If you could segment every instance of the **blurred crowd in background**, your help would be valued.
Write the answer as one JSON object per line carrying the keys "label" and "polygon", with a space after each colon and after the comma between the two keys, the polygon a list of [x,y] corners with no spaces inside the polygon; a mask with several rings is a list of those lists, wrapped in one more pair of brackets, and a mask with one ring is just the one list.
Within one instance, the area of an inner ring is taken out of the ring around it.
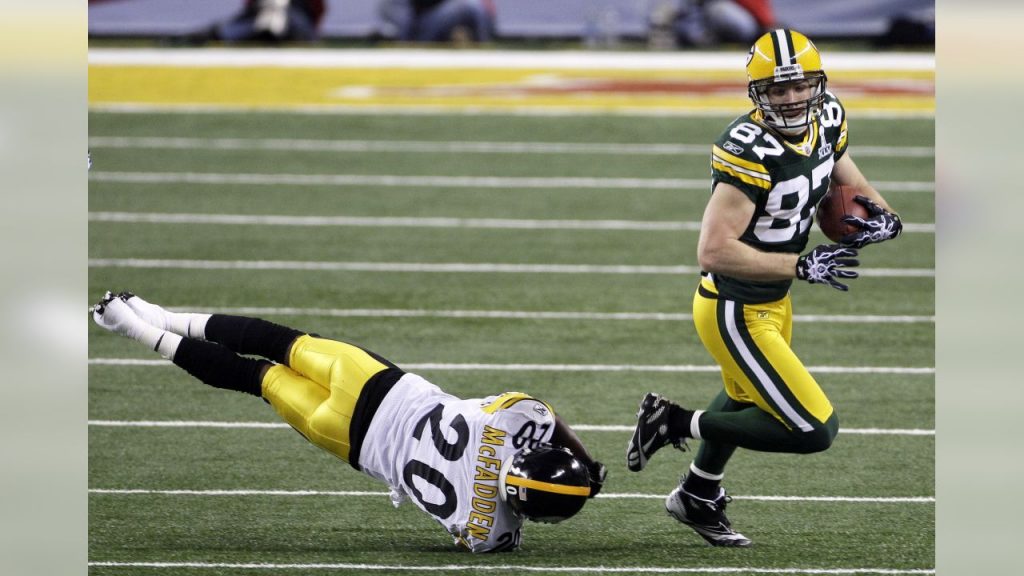
{"label": "blurred crowd in background", "polygon": [[812,2],[789,0],[540,0],[209,0],[165,2],[161,0],[90,0],[90,37],[155,37],[174,45],[204,45],[212,43],[256,43],[269,44],[315,42],[330,39],[362,40],[373,43],[448,43],[461,46],[529,40],[579,41],[591,49],[609,49],[631,42],[659,50],[708,47],[726,43],[749,44],[765,31],[778,26],[798,28],[817,38],[853,38],[870,40],[877,46],[934,46],[934,0],[819,0]]}

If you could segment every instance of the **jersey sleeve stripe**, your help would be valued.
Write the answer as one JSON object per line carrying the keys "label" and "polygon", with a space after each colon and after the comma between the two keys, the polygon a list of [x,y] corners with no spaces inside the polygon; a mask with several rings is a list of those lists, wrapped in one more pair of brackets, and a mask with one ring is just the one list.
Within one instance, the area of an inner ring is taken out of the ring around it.
{"label": "jersey sleeve stripe", "polygon": [[552,414],[555,411],[545,402],[538,400],[527,394],[518,392],[506,392],[499,396],[489,404],[481,408],[484,412],[492,414],[500,410],[507,409],[519,402],[525,400],[532,400],[544,405]]}
{"label": "jersey sleeve stripe", "polygon": [[845,148],[847,144],[847,122],[844,118],[840,130],[840,134],[837,143],[836,149],[841,150]]}
{"label": "jersey sleeve stripe", "polygon": [[751,175],[748,171],[725,164],[716,159],[712,163],[713,168],[737,178],[743,182],[767,190],[771,188],[771,183],[770,179],[757,175]]}
{"label": "jersey sleeve stripe", "polygon": [[768,170],[761,164],[743,159],[728,152],[715,144],[713,147],[713,156],[715,156],[726,162],[730,163],[738,167],[744,168],[748,170],[768,175]]}

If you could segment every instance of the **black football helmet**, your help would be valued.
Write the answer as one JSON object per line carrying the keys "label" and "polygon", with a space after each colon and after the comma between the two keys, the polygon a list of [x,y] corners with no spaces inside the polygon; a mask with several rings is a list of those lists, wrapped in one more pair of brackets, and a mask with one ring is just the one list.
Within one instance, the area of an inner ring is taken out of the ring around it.
{"label": "black football helmet", "polygon": [[556,523],[571,517],[581,510],[591,492],[589,474],[586,468],[568,449],[542,443],[533,448],[525,448],[504,462],[499,475],[499,487],[502,497],[517,514],[537,522]]}

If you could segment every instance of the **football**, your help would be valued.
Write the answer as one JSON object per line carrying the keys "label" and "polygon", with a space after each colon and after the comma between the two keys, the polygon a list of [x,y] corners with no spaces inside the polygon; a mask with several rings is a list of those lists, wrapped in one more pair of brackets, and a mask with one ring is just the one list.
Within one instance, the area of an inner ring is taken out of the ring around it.
{"label": "football", "polygon": [[833,242],[837,242],[845,235],[855,232],[859,229],[842,221],[844,215],[852,215],[867,219],[869,213],[862,205],[853,200],[858,194],[858,189],[853,186],[846,186],[833,183],[830,187],[829,191],[819,204],[817,210],[817,218],[818,224],[823,233]]}

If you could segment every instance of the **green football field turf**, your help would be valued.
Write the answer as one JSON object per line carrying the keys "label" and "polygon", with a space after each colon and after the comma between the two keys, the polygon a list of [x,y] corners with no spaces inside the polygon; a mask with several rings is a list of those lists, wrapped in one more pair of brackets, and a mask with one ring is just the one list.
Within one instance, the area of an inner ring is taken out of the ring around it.
{"label": "green football field turf", "polygon": [[731,520],[756,546],[743,550],[714,549],[665,514],[662,503],[692,456],[666,449],[639,475],[626,470],[624,453],[639,398],[656,390],[685,405],[702,408],[722,384],[688,317],[695,281],[697,227],[708,193],[708,147],[728,119],[715,117],[140,113],[92,112],[90,118],[89,303],[108,290],[129,289],[168,308],[253,315],[362,345],[462,396],[473,397],[517,389],[554,404],[610,472],[604,492],[576,517],[558,526],[527,524],[520,553],[482,557],[456,551],[442,529],[410,504],[393,510],[383,486],[319,450],[280,424],[270,407],[251,397],[206,387],[142,347],[89,325],[89,557],[91,574],[540,573],[916,574],[934,572],[935,501],[934,322],[934,122],[930,119],[850,119],[851,155],[908,224],[903,238],[861,251],[863,274],[846,293],[801,283],[794,286],[795,348],[837,407],[842,432],[829,452],[807,456],[738,453],[727,470]]}

